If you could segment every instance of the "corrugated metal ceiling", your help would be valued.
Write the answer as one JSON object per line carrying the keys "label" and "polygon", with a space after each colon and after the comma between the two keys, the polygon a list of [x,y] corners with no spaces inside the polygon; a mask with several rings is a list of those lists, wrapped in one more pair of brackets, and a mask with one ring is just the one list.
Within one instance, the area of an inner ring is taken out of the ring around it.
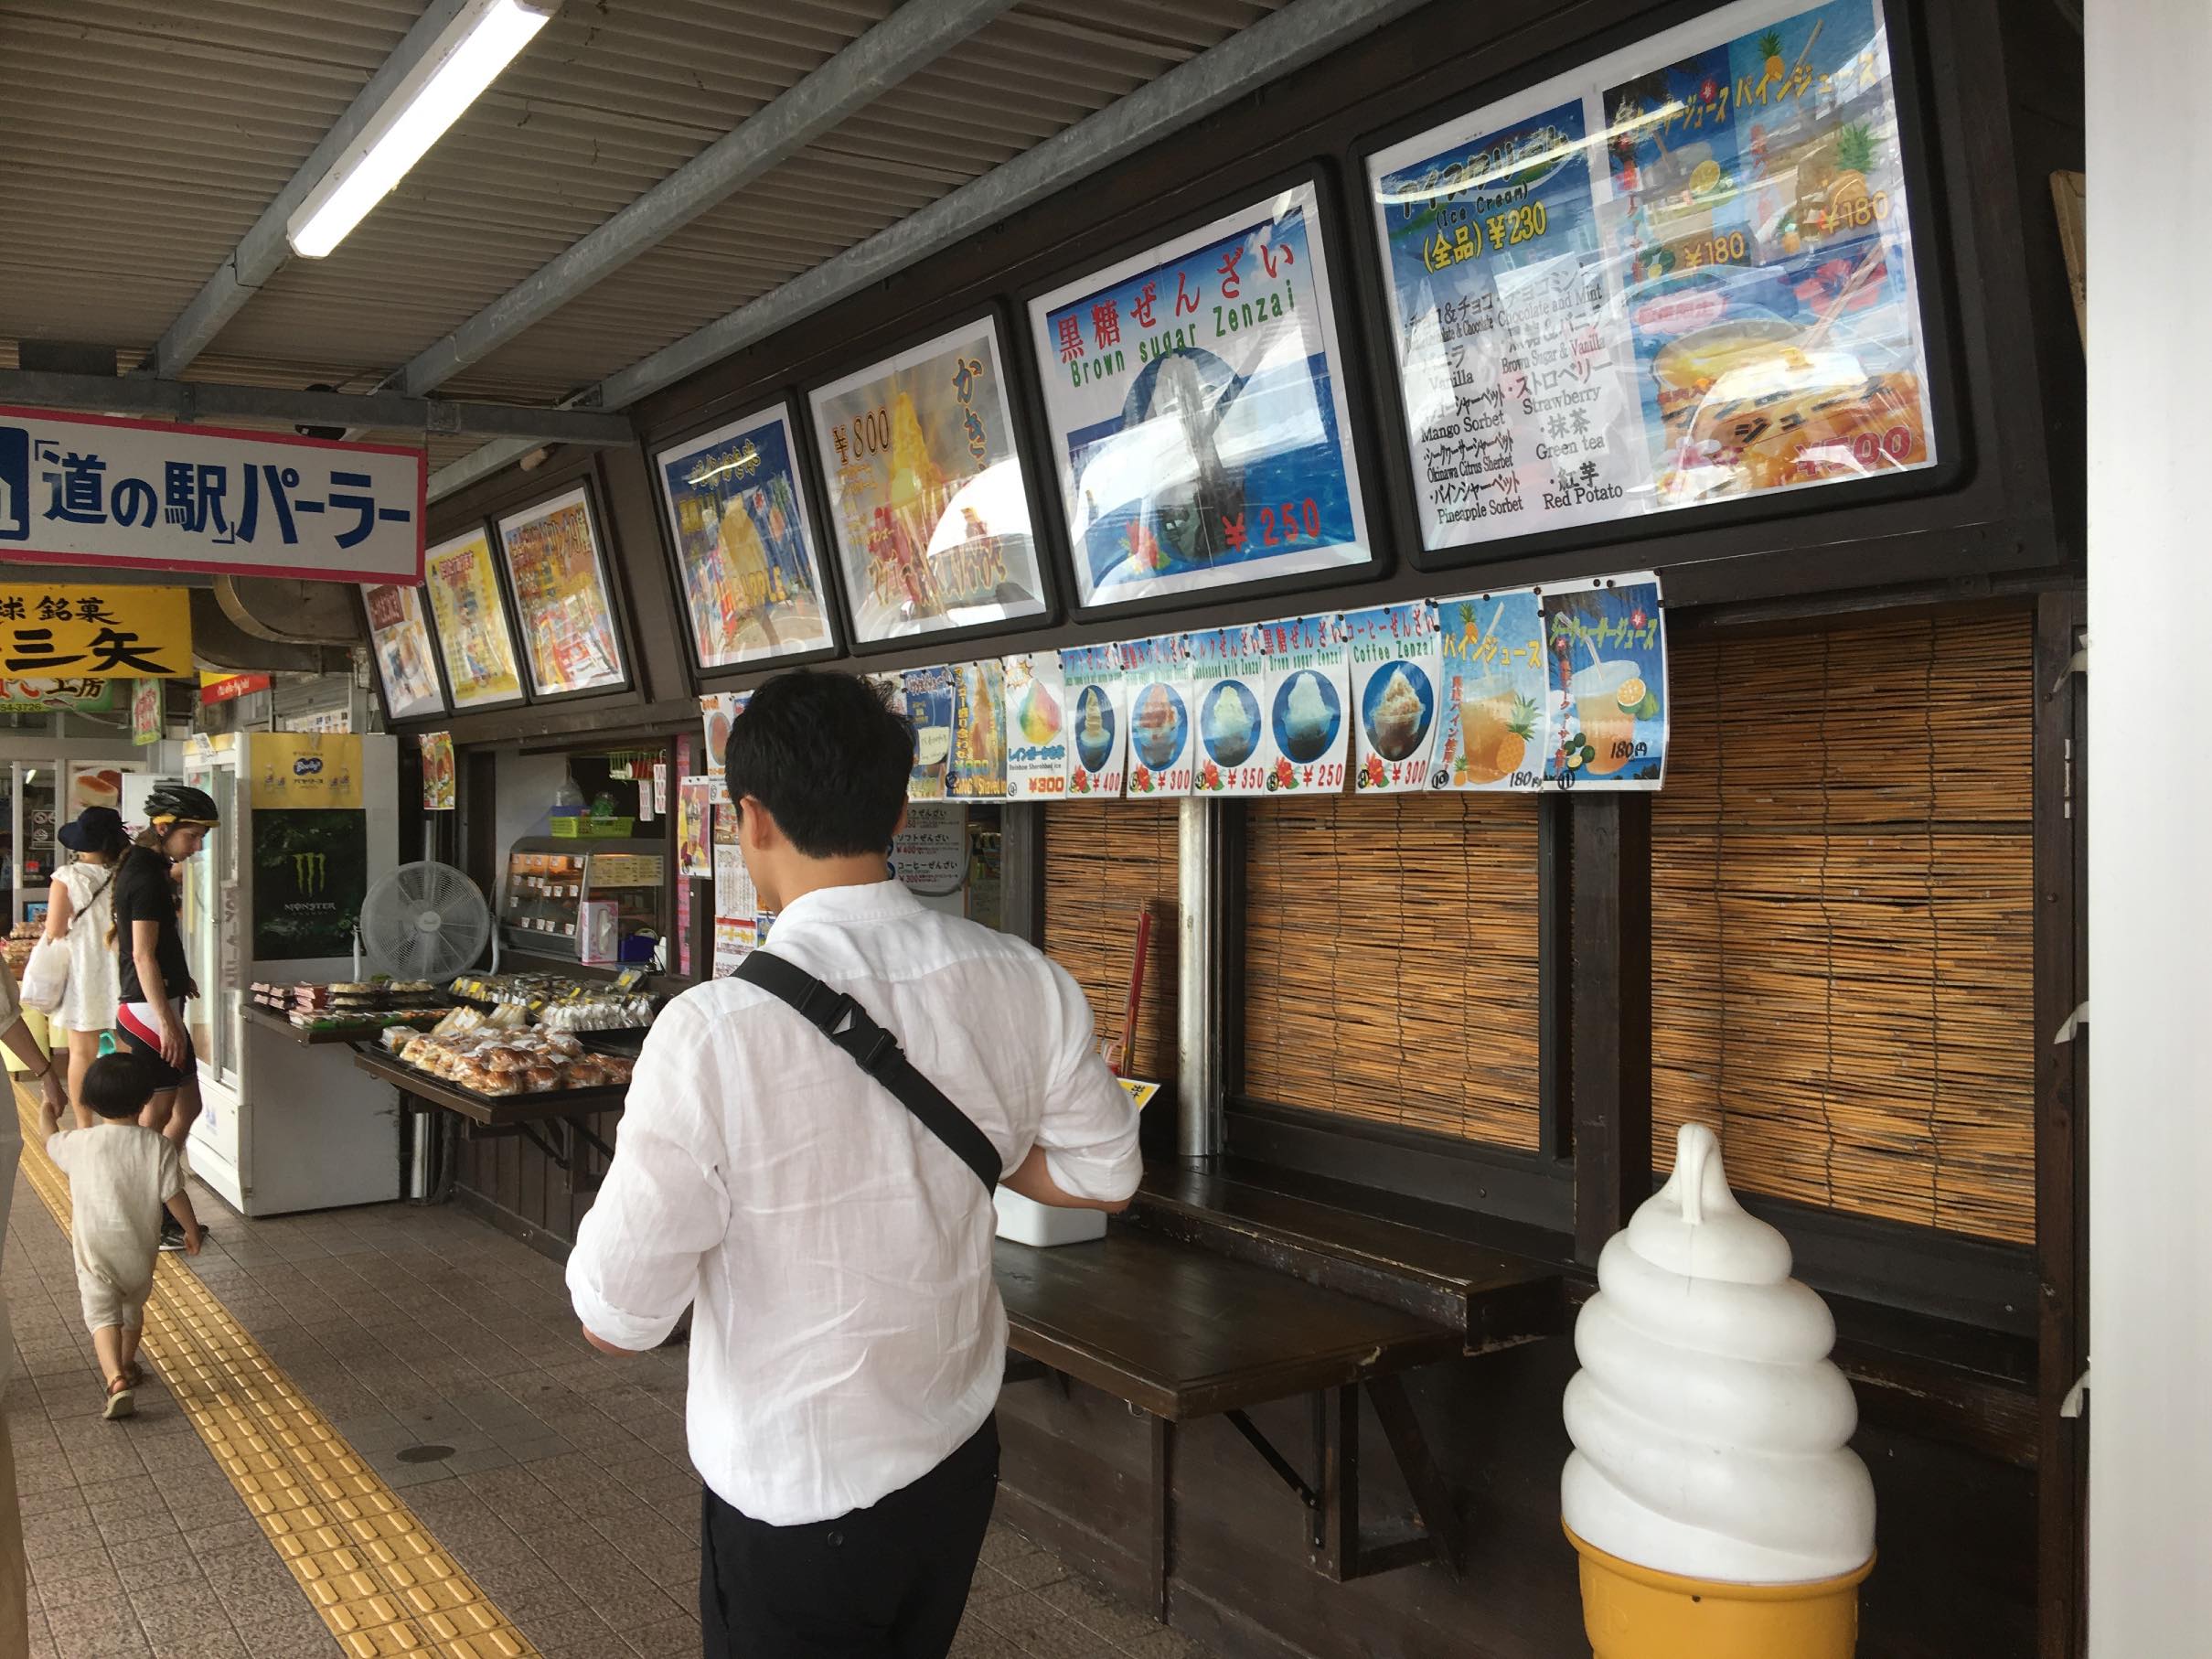
{"label": "corrugated metal ceiling", "polygon": [[[114,343],[131,361],[157,337],[283,185],[423,9],[412,0],[0,0],[0,362],[22,337]],[[190,378],[363,389],[465,320],[888,15],[891,0],[571,0],[540,38],[329,260],[291,262],[227,326]],[[447,385],[451,394],[546,402],[620,368],[811,267],[1090,113],[1277,8],[1274,0],[1026,0],[837,128]],[[458,440],[435,446],[439,462],[472,447]]]}

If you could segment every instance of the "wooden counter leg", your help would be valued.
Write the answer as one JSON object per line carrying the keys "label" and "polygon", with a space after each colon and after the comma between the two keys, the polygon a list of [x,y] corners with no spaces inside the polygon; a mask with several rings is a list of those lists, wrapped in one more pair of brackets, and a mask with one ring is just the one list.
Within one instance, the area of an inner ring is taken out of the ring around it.
{"label": "wooden counter leg", "polygon": [[1173,1568],[1172,1525],[1173,1497],[1172,1493],[1175,1423],[1167,1418],[1155,1416],[1151,1421],[1151,1526],[1149,1571],[1153,1617],[1161,1624],[1169,1622],[1169,1579]]}

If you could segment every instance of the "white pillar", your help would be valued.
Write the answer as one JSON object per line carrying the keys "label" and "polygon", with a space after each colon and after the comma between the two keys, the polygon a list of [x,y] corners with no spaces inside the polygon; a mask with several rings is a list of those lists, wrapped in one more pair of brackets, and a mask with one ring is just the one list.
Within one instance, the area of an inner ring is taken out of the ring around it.
{"label": "white pillar", "polygon": [[2089,483],[2090,1034],[2090,1651],[2095,1659],[2138,1659],[2207,1653],[2207,1598],[2212,1596],[2212,216],[2188,204],[2194,183],[2212,176],[2212,6],[2200,0],[2091,0],[2088,7]]}

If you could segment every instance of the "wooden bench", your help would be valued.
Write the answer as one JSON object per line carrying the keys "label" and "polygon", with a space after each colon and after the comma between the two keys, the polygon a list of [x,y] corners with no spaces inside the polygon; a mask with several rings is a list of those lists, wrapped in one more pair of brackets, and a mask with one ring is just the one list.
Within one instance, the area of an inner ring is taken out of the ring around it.
{"label": "wooden bench", "polygon": [[[1437,1468],[1401,1377],[1408,1370],[1469,1353],[1466,1329],[1139,1226],[1117,1222],[1105,1241],[1042,1249],[1000,1240],[996,1272],[1010,1322],[1010,1383],[1054,1372],[1123,1400],[1150,1419],[1151,1452],[1149,1583],[1154,1616],[1165,1620],[1174,1547],[1172,1497],[1176,1432],[1181,1425],[1210,1416],[1224,1416],[1305,1506],[1313,1566],[1341,1582],[1431,1559],[1457,1575],[1464,1556],[1457,1502]],[[1391,1536],[1369,1534],[1359,1518],[1359,1403],[1364,1392],[1416,1508],[1414,1526]],[[1558,1274],[1536,1263],[1498,1258],[1496,1294],[1523,1311],[1529,1339],[1556,1330],[1561,1302]],[[1249,1408],[1304,1396],[1312,1398],[1310,1480],[1252,1423]]]}

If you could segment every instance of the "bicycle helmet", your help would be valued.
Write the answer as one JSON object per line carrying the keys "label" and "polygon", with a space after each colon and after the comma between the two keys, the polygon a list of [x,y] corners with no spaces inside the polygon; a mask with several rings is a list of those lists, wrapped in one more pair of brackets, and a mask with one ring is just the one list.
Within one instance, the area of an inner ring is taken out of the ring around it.
{"label": "bicycle helmet", "polygon": [[150,790],[146,802],[147,822],[157,830],[177,824],[212,828],[219,824],[219,814],[212,798],[202,790],[186,785],[162,784]]}

